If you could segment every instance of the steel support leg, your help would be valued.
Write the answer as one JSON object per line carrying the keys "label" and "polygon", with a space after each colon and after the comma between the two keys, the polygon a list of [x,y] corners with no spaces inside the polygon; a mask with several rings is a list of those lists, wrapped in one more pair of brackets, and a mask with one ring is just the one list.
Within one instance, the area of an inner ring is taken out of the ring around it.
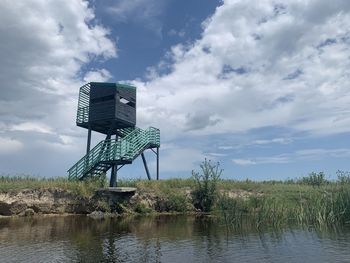
{"label": "steel support leg", "polygon": [[117,185],[117,174],[118,166],[117,164],[113,164],[111,171],[110,182],[110,187],[116,187]]}
{"label": "steel support leg", "polygon": [[157,161],[156,164],[157,165],[156,170],[156,179],[159,180],[159,147],[157,147],[156,154]]}
{"label": "steel support leg", "polygon": [[88,132],[87,145],[86,154],[88,154],[90,150],[91,140],[91,129],[89,126]]}
{"label": "steel support leg", "polygon": [[88,132],[87,143],[86,154],[87,158],[85,160],[85,168],[88,167],[89,163],[89,157],[88,155],[90,151],[91,141],[91,129],[89,125]]}
{"label": "steel support leg", "polygon": [[145,157],[143,152],[141,155],[145,169],[148,179],[151,180],[151,179],[149,171]]}

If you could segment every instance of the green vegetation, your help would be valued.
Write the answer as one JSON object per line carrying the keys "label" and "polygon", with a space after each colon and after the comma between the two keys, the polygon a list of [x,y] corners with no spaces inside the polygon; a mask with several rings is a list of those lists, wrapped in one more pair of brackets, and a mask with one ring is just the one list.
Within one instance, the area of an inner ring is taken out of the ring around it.
{"label": "green vegetation", "polygon": [[209,161],[205,160],[200,166],[202,173],[192,171],[192,177],[195,182],[195,186],[192,192],[193,203],[196,208],[204,212],[210,212],[215,204],[217,200],[218,194],[217,183],[221,175],[223,170],[219,168],[219,163],[214,165]]}
{"label": "green vegetation", "polygon": [[[298,224],[306,226],[323,227],[342,225],[350,223],[350,187],[349,172],[337,171],[338,181],[326,181],[324,173],[310,173],[309,176],[295,180],[291,180],[284,182],[272,182],[254,183],[256,194],[251,196],[231,198],[223,192],[218,199],[216,212],[219,214],[222,220],[227,227],[239,228],[244,224],[251,224],[258,228],[261,226],[273,226],[278,227],[290,224]],[[253,182],[246,182],[252,188]]]}
{"label": "green vegetation", "polygon": [[313,172],[308,175],[310,176],[304,177],[303,177],[299,180],[301,184],[303,184],[310,185],[315,187],[315,186],[319,187],[328,183],[328,182],[325,178],[325,174],[322,172],[317,173]]}
{"label": "green vegetation", "polygon": [[48,188],[59,188],[65,190],[69,190],[79,195],[86,197],[91,196],[97,188],[101,187],[105,185],[105,177],[99,177],[84,181],[70,181],[66,178],[62,177],[50,178],[43,178],[24,175],[19,176],[0,176],[0,191],[5,192],[11,190],[33,189]]}
{"label": "green vegetation", "polygon": [[321,187],[318,189],[308,189],[308,191],[301,191],[306,187],[301,187],[299,193],[287,192],[284,194],[268,194],[258,197],[254,196],[247,198],[230,198],[226,195],[222,195],[219,199],[218,204],[218,211],[225,225],[233,227],[239,227],[244,223],[249,223],[254,225],[258,228],[263,225],[267,225],[280,226],[297,223],[303,225],[320,227],[334,225],[341,225],[350,223],[350,185],[346,186],[333,185],[326,187]]}
{"label": "green vegetation", "polygon": [[[118,186],[137,187],[139,196],[130,208],[127,203],[123,203],[123,211],[134,211],[141,214],[155,212],[178,212],[182,213],[199,211],[210,212],[218,217],[221,222],[229,228],[236,228],[246,224],[250,224],[258,228],[262,226],[281,226],[289,224],[299,224],[309,226],[328,226],[350,224],[350,172],[337,171],[337,180],[327,180],[324,173],[311,173],[307,176],[298,179],[282,181],[270,181],[258,182],[249,180],[241,181],[220,179],[222,171],[218,163],[214,164],[206,160],[201,165],[201,172],[193,172],[191,178],[183,179],[172,179],[156,181],[151,181],[138,179],[132,180],[118,180]],[[26,176],[0,176],[0,191],[7,191],[17,189],[52,188],[59,188],[72,191],[82,196],[88,197],[93,195],[96,189],[107,185],[105,177],[84,181],[69,181],[65,178],[37,178]]]}
{"label": "green vegetation", "polygon": [[147,214],[152,212],[152,209],[147,206],[143,203],[138,203],[134,209],[135,212],[141,214]]}

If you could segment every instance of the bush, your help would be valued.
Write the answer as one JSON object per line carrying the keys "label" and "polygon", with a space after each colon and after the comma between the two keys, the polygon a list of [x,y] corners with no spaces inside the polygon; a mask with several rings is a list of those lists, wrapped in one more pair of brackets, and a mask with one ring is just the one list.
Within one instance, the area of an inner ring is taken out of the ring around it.
{"label": "bush", "polygon": [[172,193],[168,195],[167,207],[168,211],[180,212],[184,213],[189,210],[189,208],[188,210],[189,204],[188,199],[184,193]]}
{"label": "bush", "polygon": [[336,173],[338,181],[338,183],[342,184],[342,185],[346,184],[350,184],[350,172],[346,171],[344,171],[338,170]]}
{"label": "bush", "polygon": [[312,186],[316,186],[321,187],[319,186],[324,185],[328,183],[329,182],[325,179],[325,175],[323,172],[315,173],[317,172],[312,172],[306,177],[302,177],[299,182],[303,184],[311,185]]}
{"label": "bush", "polygon": [[134,209],[135,212],[138,213],[143,214],[147,214],[152,212],[152,209],[145,204],[143,203],[138,203]]}
{"label": "bush", "polygon": [[220,163],[212,164],[210,160],[205,159],[205,160],[200,166],[202,173],[197,173],[199,172],[192,171],[192,177],[195,183],[194,189],[192,192],[193,203],[195,208],[199,209],[204,212],[210,212],[214,205],[217,198],[218,193],[217,188],[217,183],[221,175],[223,170],[219,169]]}

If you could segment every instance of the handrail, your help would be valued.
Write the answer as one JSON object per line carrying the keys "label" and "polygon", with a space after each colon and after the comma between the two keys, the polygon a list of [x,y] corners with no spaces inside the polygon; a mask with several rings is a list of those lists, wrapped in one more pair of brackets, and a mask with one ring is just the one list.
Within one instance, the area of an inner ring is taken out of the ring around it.
{"label": "handrail", "polygon": [[[98,165],[102,162],[115,161],[119,160],[132,161],[143,152],[147,148],[156,146],[159,147],[160,143],[160,134],[159,129],[150,126],[146,131],[136,127],[132,130],[125,130],[125,136],[120,138],[118,140],[114,139],[104,140],[100,142],[74,165],[68,170],[69,175],[69,179],[80,179],[86,174],[92,172],[97,169]],[[109,168],[107,164],[107,169]]]}

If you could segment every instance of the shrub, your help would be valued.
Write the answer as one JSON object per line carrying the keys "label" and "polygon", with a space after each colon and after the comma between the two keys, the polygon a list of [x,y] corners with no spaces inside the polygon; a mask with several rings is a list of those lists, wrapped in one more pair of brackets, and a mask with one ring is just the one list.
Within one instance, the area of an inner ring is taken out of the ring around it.
{"label": "shrub", "polygon": [[350,172],[348,171],[344,171],[338,170],[336,173],[338,181],[338,183],[342,184],[342,185],[346,184],[350,184]]}
{"label": "shrub", "polygon": [[194,190],[192,192],[193,203],[196,208],[202,211],[206,212],[210,212],[215,203],[218,194],[217,187],[217,183],[221,175],[223,170],[219,168],[220,163],[212,164],[210,160],[205,159],[205,160],[200,166],[202,173],[192,171],[192,177],[195,182]]}
{"label": "shrub", "polygon": [[135,212],[137,213],[144,214],[151,213],[152,211],[152,209],[145,204],[143,203],[138,203],[134,209]]}
{"label": "shrub", "polygon": [[317,172],[312,172],[306,177],[302,177],[299,181],[300,183],[309,185],[313,186],[317,186],[319,187],[328,183],[329,182],[325,179],[325,175],[323,172],[315,173]]}
{"label": "shrub", "polygon": [[168,211],[181,212],[183,213],[187,211],[189,206],[189,204],[188,199],[184,193],[172,193],[168,195],[167,208]]}

